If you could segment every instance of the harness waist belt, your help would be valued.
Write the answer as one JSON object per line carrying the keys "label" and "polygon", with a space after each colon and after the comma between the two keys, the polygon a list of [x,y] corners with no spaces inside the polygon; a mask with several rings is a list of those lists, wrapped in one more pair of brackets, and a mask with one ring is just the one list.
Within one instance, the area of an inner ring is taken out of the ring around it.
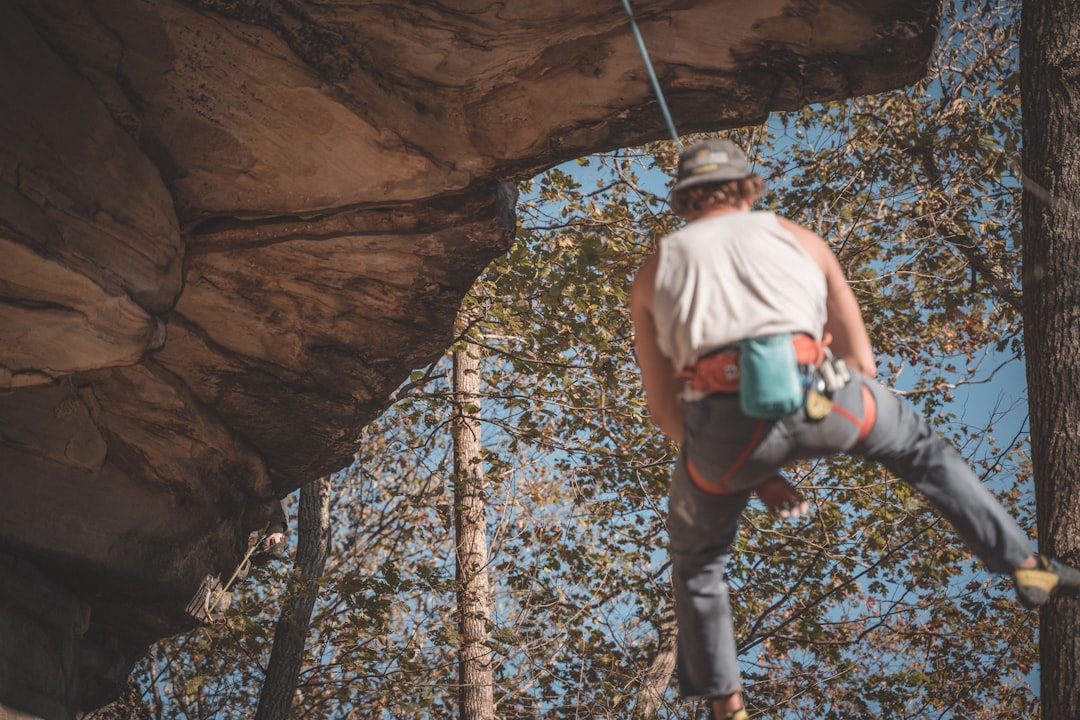
{"label": "harness waist belt", "polygon": [[[738,393],[740,384],[739,355],[737,351],[719,352],[703,357],[691,368],[677,372],[675,378],[687,381],[691,388],[706,394],[721,393]],[[793,336],[793,344],[797,363],[818,368],[825,359],[825,346],[831,338],[826,338],[824,342],[819,342],[809,335],[801,334]]]}

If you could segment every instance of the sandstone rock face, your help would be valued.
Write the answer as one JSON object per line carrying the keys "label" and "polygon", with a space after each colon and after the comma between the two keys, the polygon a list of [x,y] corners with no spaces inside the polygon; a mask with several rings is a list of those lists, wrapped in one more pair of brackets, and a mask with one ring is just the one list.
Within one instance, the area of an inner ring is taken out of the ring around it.
{"label": "sandstone rock face", "polygon": [[[264,502],[349,463],[358,430],[378,414],[409,371],[436,359],[448,344],[459,299],[488,261],[508,246],[513,234],[514,181],[576,156],[662,137],[667,133],[621,2],[488,0],[399,3],[268,0],[10,0],[0,3],[0,462],[4,499],[0,506],[0,712],[60,719],[106,701],[148,643],[197,622],[184,608],[205,578],[230,574]],[[920,77],[933,45],[939,8],[935,0],[759,0],[636,0],[634,8],[680,131],[712,130],[760,121],[771,111],[897,87]],[[19,661],[29,645],[53,648]]]}

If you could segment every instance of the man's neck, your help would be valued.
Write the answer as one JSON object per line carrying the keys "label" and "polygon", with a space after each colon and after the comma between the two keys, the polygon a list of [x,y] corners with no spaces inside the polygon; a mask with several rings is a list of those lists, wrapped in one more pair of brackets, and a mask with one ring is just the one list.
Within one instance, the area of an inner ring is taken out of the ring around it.
{"label": "man's neck", "polygon": [[739,212],[745,212],[751,210],[751,203],[745,200],[736,205],[726,205],[716,206],[702,211],[691,217],[686,218],[689,221],[703,220]]}

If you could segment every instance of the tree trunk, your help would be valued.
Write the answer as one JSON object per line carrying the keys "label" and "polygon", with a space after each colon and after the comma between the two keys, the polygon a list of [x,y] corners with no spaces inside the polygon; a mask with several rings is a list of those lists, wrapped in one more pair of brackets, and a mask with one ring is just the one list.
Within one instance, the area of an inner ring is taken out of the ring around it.
{"label": "tree trunk", "polygon": [[669,687],[676,663],[677,641],[677,626],[673,601],[666,606],[658,631],[659,635],[658,649],[649,668],[646,672],[636,697],[632,716],[633,720],[646,720],[655,717],[662,704],[664,694]]}
{"label": "tree trunk", "polygon": [[[1041,551],[1080,565],[1080,4],[1073,0],[1024,0],[1021,35],[1021,89],[1023,108],[1023,168],[1027,177],[1023,202],[1023,304],[1033,463]],[[1040,652],[1042,720],[1076,720],[1080,715],[1080,599],[1059,598],[1041,610]]]}
{"label": "tree trunk", "polygon": [[330,547],[330,522],[329,517],[330,477],[324,477],[308,483],[301,488],[298,515],[296,565],[297,580],[283,606],[282,613],[276,628],[271,654],[256,713],[255,720],[284,720],[288,717],[302,663],[305,639],[318,593],[317,581],[323,574]]}
{"label": "tree trunk", "polygon": [[470,344],[463,350],[453,352],[453,372],[455,416],[453,429],[454,449],[455,536],[458,590],[458,615],[460,642],[459,669],[459,706],[461,720],[489,720],[494,718],[493,685],[490,650],[488,645],[491,604],[487,573],[488,557],[486,514],[479,406],[479,364],[476,347]]}

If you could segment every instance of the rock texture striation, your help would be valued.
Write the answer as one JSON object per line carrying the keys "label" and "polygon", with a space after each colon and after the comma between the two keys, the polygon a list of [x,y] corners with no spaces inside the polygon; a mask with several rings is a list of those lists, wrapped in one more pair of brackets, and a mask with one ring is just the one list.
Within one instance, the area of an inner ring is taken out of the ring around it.
{"label": "rock texture striation", "polygon": [[[509,245],[514,226],[514,180],[583,154],[663,137],[666,131],[620,1],[451,0],[428,2],[271,0],[5,0],[0,3],[0,474],[0,715],[65,718],[110,700],[147,644],[197,622],[185,608],[205,580],[231,572],[264,502],[349,463],[359,429],[379,413],[408,372],[437,358],[449,342],[459,300],[486,263]],[[712,130],[760,121],[771,111],[898,87],[923,74],[940,13],[937,0],[636,0],[635,10],[680,131]]]}

